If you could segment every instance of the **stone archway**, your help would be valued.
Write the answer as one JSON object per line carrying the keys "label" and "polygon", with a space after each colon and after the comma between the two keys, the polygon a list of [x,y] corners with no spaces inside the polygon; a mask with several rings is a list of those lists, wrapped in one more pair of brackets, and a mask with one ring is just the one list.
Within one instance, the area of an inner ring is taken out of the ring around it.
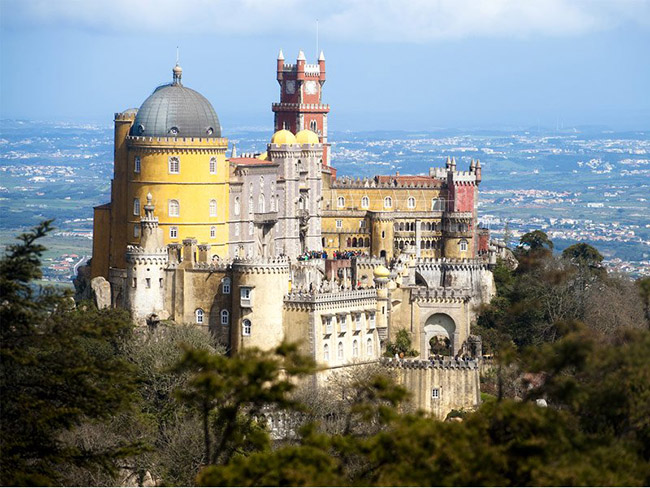
{"label": "stone archway", "polygon": [[457,351],[457,336],[458,336],[456,324],[452,317],[443,313],[434,313],[427,318],[423,328],[423,339],[421,346],[421,357],[428,357],[430,352],[430,345],[431,341],[434,337],[443,342],[449,341],[452,356]]}

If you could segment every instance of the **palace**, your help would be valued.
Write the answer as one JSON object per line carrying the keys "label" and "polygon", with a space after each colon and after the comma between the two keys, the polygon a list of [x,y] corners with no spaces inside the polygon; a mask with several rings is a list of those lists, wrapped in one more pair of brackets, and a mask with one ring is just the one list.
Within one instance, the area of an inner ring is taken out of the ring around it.
{"label": "palace", "polygon": [[[330,370],[379,361],[393,369],[413,393],[416,405],[442,417],[452,408],[471,407],[479,402],[478,369],[481,339],[470,334],[475,305],[489,301],[494,293],[493,268],[499,248],[489,241],[489,233],[477,225],[478,187],[481,181],[481,163],[472,160],[467,172],[457,170],[455,158],[448,158],[444,167],[431,168],[426,175],[383,175],[362,179],[337,176],[328,137],[329,105],[321,103],[326,61],[322,52],[316,64],[308,64],[301,50],[295,64],[285,64],[282,52],[278,55],[276,78],[280,87],[280,102],[272,104],[276,131],[261,152],[238,155],[222,135],[218,117],[208,99],[183,84],[182,68],[174,66],[172,83],[156,88],[140,107],[115,114],[115,151],[110,203],[94,208],[93,260],[76,281],[81,295],[94,295],[100,306],[128,308],[137,324],[155,324],[162,320],[206,326],[233,355],[242,347],[273,348],[285,339],[299,343],[303,351]],[[382,359],[387,344],[402,330],[408,333],[419,359]]]}

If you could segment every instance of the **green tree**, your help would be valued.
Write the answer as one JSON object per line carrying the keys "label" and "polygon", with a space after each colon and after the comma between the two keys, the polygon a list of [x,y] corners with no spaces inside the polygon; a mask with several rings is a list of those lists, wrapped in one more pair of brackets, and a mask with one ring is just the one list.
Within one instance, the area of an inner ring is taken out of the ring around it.
{"label": "green tree", "polygon": [[397,355],[402,356],[417,356],[419,352],[411,348],[412,344],[410,334],[405,329],[401,329],[396,333],[395,343],[389,341],[386,346],[386,356],[391,357]]}
{"label": "green tree", "polygon": [[56,484],[62,477],[60,467],[67,465],[90,467],[99,466],[109,471],[115,469],[116,460],[139,452],[139,444],[114,444],[98,450],[63,441],[64,435],[88,420],[107,419],[128,408],[135,386],[132,366],[120,357],[120,347],[133,330],[127,313],[111,310],[98,310],[90,306],[75,308],[71,297],[49,288],[38,290],[32,282],[41,277],[41,257],[45,248],[36,242],[51,230],[51,221],[45,221],[32,231],[18,236],[21,243],[9,246],[0,261],[0,315],[1,347],[0,392],[2,404],[0,430],[2,441],[0,448],[0,480],[4,484]]}
{"label": "green tree", "polygon": [[585,243],[576,243],[566,248],[562,253],[562,257],[571,261],[579,265],[596,267],[600,267],[604,258],[597,249],[590,245]]}

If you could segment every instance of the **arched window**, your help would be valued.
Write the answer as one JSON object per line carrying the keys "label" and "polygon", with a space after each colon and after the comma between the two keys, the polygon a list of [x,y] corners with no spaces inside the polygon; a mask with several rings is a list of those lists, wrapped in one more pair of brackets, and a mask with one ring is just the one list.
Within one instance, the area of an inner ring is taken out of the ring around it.
{"label": "arched window", "polygon": [[242,323],[242,335],[245,336],[249,336],[251,335],[252,325],[250,320],[246,319],[244,319]]}
{"label": "arched window", "polygon": [[392,198],[390,197],[385,197],[384,200],[384,208],[392,208]]}
{"label": "arched window", "polygon": [[355,338],[354,342],[353,340],[352,356],[355,358],[359,356],[359,349],[358,342]]}
{"label": "arched window", "polygon": [[136,173],[140,173],[141,171],[141,158],[138,156],[136,156],[134,162],[134,172]]}
{"label": "arched window", "polygon": [[140,214],[140,199],[138,198],[134,198],[133,201],[133,214],[137,216],[141,215]]}
{"label": "arched window", "polygon": [[341,196],[339,196],[337,200],[337,205],[340,209],[341,208],[345,207],[345,198]]}
{"label": "arched window", "polygon": [[338,359],[340,360],[344,359],[344,349],[343,342],[339,342],[338,345]]}
{"label": "arched window", "polygon": [[225,294],[230,294],[231,292],[231,282],[230,278],[227,277],[223,279],[222,284],[222,293]]}
{"label": "arched window", "polygon": [[253,214],[254,206],[254,200],[252,194],[249,196],[248,205],[248,214],[251,215]]}
{"label": "arched window", "polygon": [[221,325],[228,325],[229,323],[229,311],[225,309],[221,311]]}
{"label": "arched window", "polygon": [[408,208],[410,209],[414,209],[416,206],[416,201],[414,197],[409,197],[408,200]]}
{"label": "arched window", "polygon": [[240,197],[238,196],[236,196],[234,202],[234,213],[236,216],[240,215],[241,207]]}
{"label": "arched window", "polygon": [[328,344],[324,344],[323,349],[323,360],[325,361],[329,361],[329,346]]}
{"label": "arched window", "polygon": [[312,132],[317,132],[318,129],[317,122],[316,120],[312,120],[310,123],[310,130],[314,131]]}
{"label": "arched window", "polygon": [[367,196],[363,196],[361,200],[361,207],[364,208],[364,209],[369,207],[369,197]]}
{"label": "arched window", "polygon": [[140,236],[140,226],[139,224],[135,224],[133,228],[133,237],[135,238],[139,238]]}
{"label": "arched window", "polygon": [[260,213],[264,213],[265,211],[265,198],[264,193],[261,193],[258,197],[258,212]]}
{"label": "arched window", "polygon": [[370,238],[366,237],[364,241],[365,247],[370,247]]}
{"label": "arched window", "polygon": [[209,172],[212,174],[216,174],[217,172],[217,162],[216,157],[211,157],[209,161]]}
{"label": "arched window", "polygon": [[367,356],[373,356],[373,342],[372,338],[368,338],[367,343]]}
{"label": "arched window", "polygon": [[215,239],[216,237],[216,226],[211,226],[210,229],[210,237],[211,239]]}
{"label": "arched window", "polygon": [[179,174],[180,172],[180,160],[177,156],[172,156],[168,158],[168,170],[170,174]]}
{"label": "arched window", "polygon": [[180,205],[178,200],[173,199],[168,201],[168,213],[170,217],[179,217],[180,213]]}
{"label": "arched window", "polygon": [[460,250],[462,252],[464,252],[468,250],[468,242],[465,240],[461,240],[459,244]]}
{"label": "arched window", "polygon": [[436,199],[432,199],[432,210],[437,211],[444,211],[445,209],[445,203],[444,199],[440,198]]}
{"label": "arched window", "polygon": [[354,237],[352,239],[352,246],[353,248],[357,247],[357,239],[358,238]]}
{"label": "arched window", "polygon": [[217,215],[217,201],[213,199],[209,201],[209,213],[210,217],[216,217]]}
{"label": "arched window", "polygon": [[204,311],[200,308],[199,308],[195,310],[195,319],[197,324],[203,324],[204,322]]}
{"label": "arched window", "polygon": [[253,235],[254,231],[254,224],[253,222],[249,222],[249,235]]}

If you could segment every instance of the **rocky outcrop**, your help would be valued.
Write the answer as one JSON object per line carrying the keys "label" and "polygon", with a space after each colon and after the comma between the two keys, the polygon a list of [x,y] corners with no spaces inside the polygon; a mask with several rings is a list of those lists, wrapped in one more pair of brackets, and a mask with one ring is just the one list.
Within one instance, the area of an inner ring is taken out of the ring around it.
{"label": "rocky outcrop", "polygon": [[90,287],[92,291],[92,295],[95,303],[98,309],[110,308],[111,304],[111,290],[109,282],[105,278],[100,276],[92,279],[90,283]]}

